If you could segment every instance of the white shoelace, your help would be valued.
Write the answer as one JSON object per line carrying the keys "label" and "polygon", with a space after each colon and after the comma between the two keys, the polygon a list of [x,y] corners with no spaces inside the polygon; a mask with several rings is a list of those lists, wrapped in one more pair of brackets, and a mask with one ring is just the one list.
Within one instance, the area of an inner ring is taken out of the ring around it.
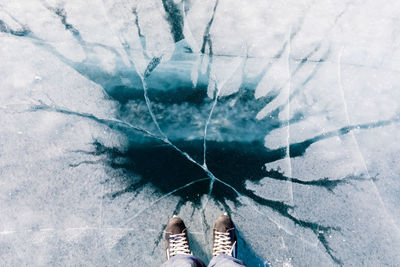
{"label": "white shoelace", "polygon": [[215,231],[214,241],[213,248],[213,257],[215,257],[221,254],[225,254],[233,256],[232,255],[233,250],[234,246],[234,243],[232,246],[231,241],[231,239],[229,233],[226,233]]}
{"label": "white shoelace", "polygon": [[185,234],[183,232],[182,234],[170,235],[170,241],[169,256],[172,257],[178,254],[186,254],[190,255],[191,254],[189,246],[188,241]]}

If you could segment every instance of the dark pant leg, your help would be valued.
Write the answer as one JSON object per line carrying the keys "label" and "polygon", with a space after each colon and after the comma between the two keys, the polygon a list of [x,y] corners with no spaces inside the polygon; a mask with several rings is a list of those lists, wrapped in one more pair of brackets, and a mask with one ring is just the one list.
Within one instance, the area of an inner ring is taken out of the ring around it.
{"label": "dark pant leg", "polygon": [[206,267],[206,266],[202,261],[202,260],[192,255],[189,255],[179,254],[175,256],[170,258],[169,260],[162,265],[162,267]]}
{"label": "dark pant leg", "polygon": [[208,267],[245,267],[244,263],[240,260],[228,255],[221,254],[216,257],[212,258],[211,262],[209,263]]}

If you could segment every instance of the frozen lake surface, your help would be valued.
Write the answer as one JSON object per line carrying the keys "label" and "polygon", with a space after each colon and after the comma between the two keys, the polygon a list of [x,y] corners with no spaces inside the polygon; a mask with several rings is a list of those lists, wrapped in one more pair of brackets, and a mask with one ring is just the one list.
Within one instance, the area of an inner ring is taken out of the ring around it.
{"label": "frozen lake surface", "polygon": [[224,211],[228,211],[236,224],[239,236],[239,258],[250,266],[400,266],[400,141],[400,1],[321,1],[145,0],[30,0],[0,1],[0,266],[159,266],[165,259],[163,228],[174,213],[183,218],[189,230],[193,252],[204,260],[210,259],[212,227],[215,219]]}

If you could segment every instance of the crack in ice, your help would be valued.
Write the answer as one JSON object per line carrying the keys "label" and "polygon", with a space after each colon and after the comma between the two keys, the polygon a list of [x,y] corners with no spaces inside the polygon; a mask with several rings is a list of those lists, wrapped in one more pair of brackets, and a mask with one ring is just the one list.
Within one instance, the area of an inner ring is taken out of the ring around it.
{"label": "crack in ice", "polygon": [[[289,176],[292,176],[292,170],[290,152],[290,97],[289,99],[291,89],[292,77],[290,61],[291,47],[291,30],[292,32],[291,28],[289,32],[288,47],[288,54],[287,65],[288,69],[289,81],[287,87],[287,96],[288,94],[287,103],[287,123],[286,152],[286,157],[288,160],[288,164],[289,164],[288,168]],[[291,204],[294,205],[293,189],[292,184],[290,181],[290,186],[289,191],[291,198]]]}
{"label": "crack in ice", "polygon": [[142,209],[138,211],[135,215],[126,220],[124,224],[128,224],[138,216],[152,206],[161,200],[177,192],[178,191],[188,187],[194,184],[203,181],[211,179],[209,178],[202,178],[190,182],[169,192],[161,197],[153,201],[148,205]]}
{"label": "crack in ice", "polygon": [[[398,234],[400,234],[400,230],[395,221],[393,217],[388,211],[386,206],[374,181],[371,177],[371,176],[367,167],[367,165],[363,155],[361,151],[357,140],[353,131],[350,132],[351,138],[352,138],[357,150],[363,166],[364,170],[369,178],[369,182],[370,181],[381,204],[387,217],[390,218],[391,223],[396,230]],[[350,125],[350,121],[347,103],[345,97],[345,95],[343,85],[342,76],[341,63],[344,47],[341,47],[338,57],[338,69],[337,71],[338,75],[339,89],[343,103],[345,116],[347,124],[348,125]]]}

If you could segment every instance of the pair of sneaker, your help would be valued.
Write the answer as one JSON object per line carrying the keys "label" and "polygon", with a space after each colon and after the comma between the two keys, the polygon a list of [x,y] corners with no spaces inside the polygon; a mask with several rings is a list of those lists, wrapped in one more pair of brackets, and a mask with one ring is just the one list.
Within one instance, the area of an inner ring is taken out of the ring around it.
{"label": "pair of sneaker", "polygon": [[[237,245],[237,241],[234,224],[228,215],[225,213],[219,216],[215,222],[213,230],[213,257],[223,254],[229,255],[236,258]],[[187,229],[182,219],[174,215],[167,224],[165,231],[165,242],[167,258],[168,259],[178,254],[183,254],[192,255],[190,247]]]}

